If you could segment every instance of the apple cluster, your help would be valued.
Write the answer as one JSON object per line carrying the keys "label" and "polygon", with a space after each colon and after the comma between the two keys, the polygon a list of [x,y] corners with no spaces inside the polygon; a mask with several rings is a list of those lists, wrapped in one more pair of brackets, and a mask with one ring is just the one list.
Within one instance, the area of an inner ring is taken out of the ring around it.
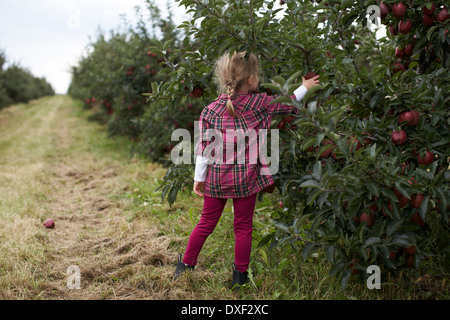
{"label": "apple cluster", "polygon": [[[389,32],[392,37],[399,36],[404,36],[397,40],[399,44],[395,50],[395,56],[397,60],[393,62],[392,69],[394,73],[401,72],[408,69],[412,56],[423,50],[414,50],[416,43],[420,40],[414,32],[417,28],[421,28],[419,34],[426,34],[428,29],[438,24],[445,25],[450,16],[448,12],[448,8],[442,4],[438,4],[430,2],[422,6],[416,5],[410,1],[406,5],[402,2],[395,4],[387,4],[383,2],[379,4],[382,23],[388,27]],[[430,50],[435,62],[440,62],[439,58],[435,56],[434,50],[431,43],[425,47],[426,51]],[[445,34],[448,34],[448,29],[445,29]]]}

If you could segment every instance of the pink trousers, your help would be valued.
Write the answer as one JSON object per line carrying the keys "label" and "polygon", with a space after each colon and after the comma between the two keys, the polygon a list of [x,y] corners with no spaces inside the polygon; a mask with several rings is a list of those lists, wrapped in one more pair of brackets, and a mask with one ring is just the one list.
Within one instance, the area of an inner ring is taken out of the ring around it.
{"label": "pink trousers", "polygon": [[[257,192],[253,195],[245,198],[233,198],[234,218],[233,224],[235,240],[235,261],[236,269],[242,272],[246,272],[249,264],[252,242],[253,218],[257,195]],[[186,264],[194,266],[197,262],[197,258],[207,237],[213,232],[221,216],[226,203],[228,199],[215,198],[204,196],[204,204],[200,220],[194,229],[189,239],[187,247],[182,261]]]}

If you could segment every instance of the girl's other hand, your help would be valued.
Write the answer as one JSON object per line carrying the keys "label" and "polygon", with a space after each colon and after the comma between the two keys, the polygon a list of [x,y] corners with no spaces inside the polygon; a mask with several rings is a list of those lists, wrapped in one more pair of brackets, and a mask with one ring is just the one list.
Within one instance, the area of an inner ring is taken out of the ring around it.
{"label": "girl's other hand", "polygon": [[302,77],[302,85],[308,89],[308,90],[313,87],[319,84],[319,80],[317,79],[321,76],[319,75],[316,76],[310,79],[306,80],[305,77]]}
{"label": "girl's other hand", "polygon": [[194,193],[201,197],[203,197],[203,190],[204,182],[202,182],[194,181],[194,187],[193,189]]}

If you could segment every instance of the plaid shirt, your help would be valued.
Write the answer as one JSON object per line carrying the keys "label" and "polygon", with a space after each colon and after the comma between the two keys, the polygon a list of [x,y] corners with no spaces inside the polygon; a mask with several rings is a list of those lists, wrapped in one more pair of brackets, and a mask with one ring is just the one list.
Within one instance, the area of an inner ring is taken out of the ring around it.
{"label": "plaid shirt", "polygon": [[267,171],[267,164],[263,164],[259,161],[249,161],[250,156],[254,160],[249,151],[249,142],[245,146],[245,164],[240,164],[236,161],[237,157],[236,136],[233,141],[227,140],[226,130],[245,130],[254,129],[258,136],[259,129],[270,129],[271,118],[279,115],[290,114],[297,114],[299,110],[294,106],[285,105],[276,103],[269,105],[271,101],[277,97],[259,93],[240,93],[232,98],[234,108],[237,114],[235,119],[229,114],[226,107],[228,96],[224,94],[219,96],[216,100],[203,109],[199,119],[200,129],[200,142],[197,147],[196,154],[206,156],[202,154],[211,142],[204,131],[208,129],[214,129],[222,134],[223,140],[223,145],[234,142],[235,159],[231,164],[226,164],[227,158],[226,152],[223,150],[223,163],[208,163],[204,188],[204,195],[217,198],[241,198],[250,196],[260,191],[274,183],[272,175],[261,175],[261,168],[266,167]]}

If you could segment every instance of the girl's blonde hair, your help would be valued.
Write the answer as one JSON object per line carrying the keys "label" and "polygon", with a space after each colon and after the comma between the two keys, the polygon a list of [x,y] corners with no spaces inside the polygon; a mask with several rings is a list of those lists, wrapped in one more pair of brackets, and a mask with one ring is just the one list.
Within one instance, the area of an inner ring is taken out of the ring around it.
{"label": "girl's blonde hair", "polygon": [[226,52],[216,61],[215,71],[216,83],[218,84],[220,92],[228,95],[227,108],[228,111],[232,117],[236,118],[237,116],[232,103],[231,98],[247,80],[251,75],[261,77],[262,75],[258,59],[255,54],[250,54],[246,60],[246,52],[235,52],[230,56],[230,52]]}

